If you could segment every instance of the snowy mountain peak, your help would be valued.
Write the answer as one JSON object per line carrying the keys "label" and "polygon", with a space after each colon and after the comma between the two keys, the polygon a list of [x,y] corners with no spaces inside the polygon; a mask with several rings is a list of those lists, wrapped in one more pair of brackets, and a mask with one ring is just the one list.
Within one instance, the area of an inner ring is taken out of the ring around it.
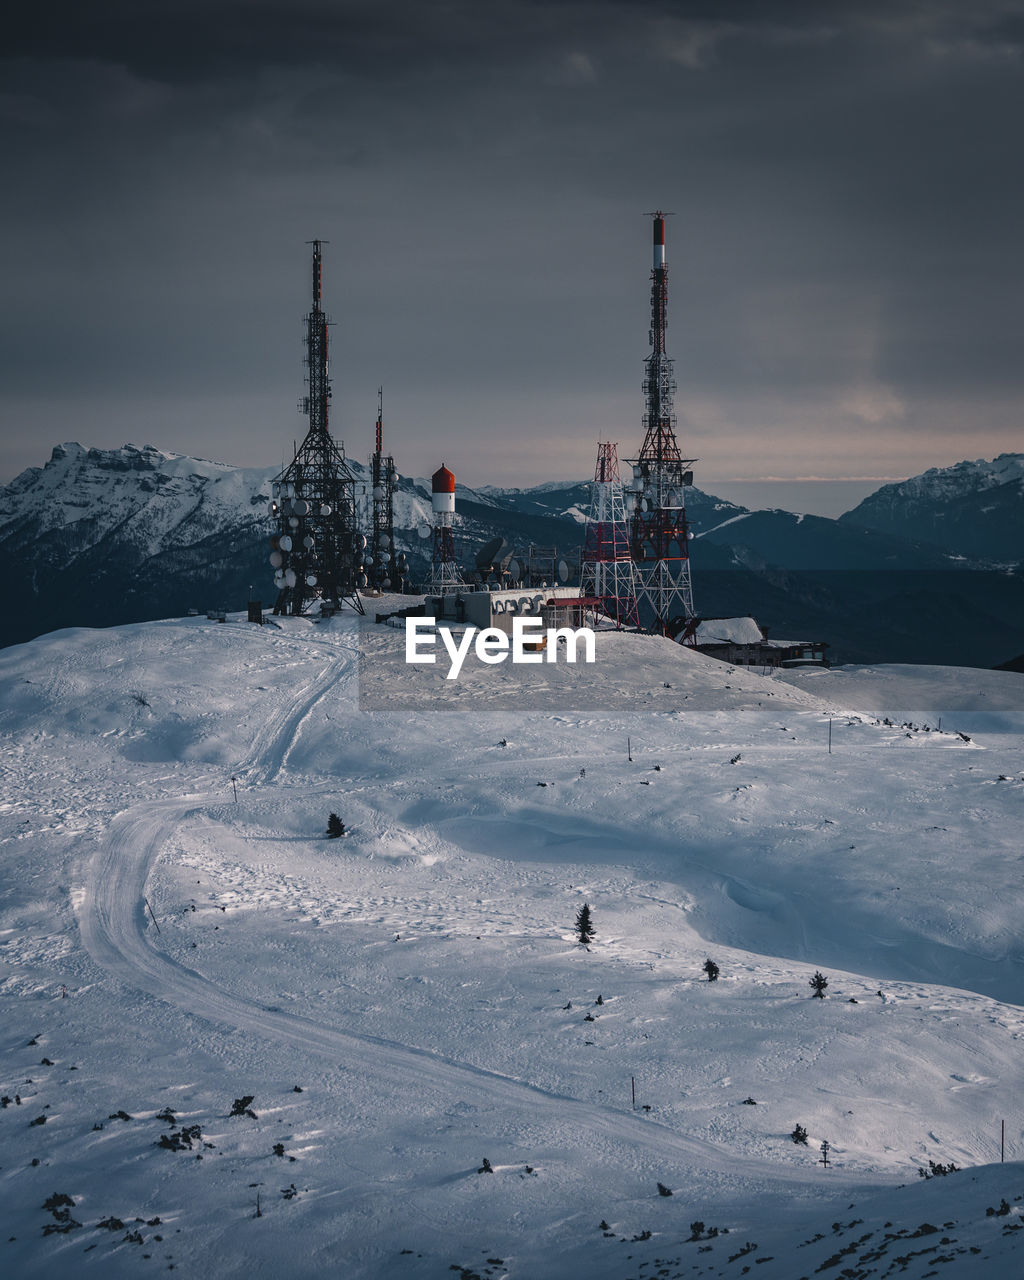
{"label": "snowy mountain peak", "polygon": [[1011,563],[1019,558],[1019,532],[1024,515],[1024,453],[1005,453],[991,460],[964,461],[946,468],[934,468],[902,482],[884,486],[841,517],[840,521],[929,542],[960,556],[978,556],[997,563]]}
{"label": "snowy mountain peak", "polygon": [[876,506],[884,503],[925,499],[946,501],[1007,484],[1024,481],[1024,453],[1005,453],[991,460],[966,460],[944,468],[931,468],[921,474],[900,482],[886,485],[864,499],[858,508]]}
{"label": "snowy mountain peak", "polygon": [[204,510],[202,523],[208,533],[237,512],[239,504],[260,505],[268,495],[273,469],[242,469],[226,464],[129,444],[113,450],[87,448],[74,441],[55,446],[45,467],[26,469],[6,488],[0,498],[0,532],[4,526],[28,523],[39,534],[89,523],[89,533],[80,530],[89,543],[128,524],[135,540],[154,554],[202,506]]}

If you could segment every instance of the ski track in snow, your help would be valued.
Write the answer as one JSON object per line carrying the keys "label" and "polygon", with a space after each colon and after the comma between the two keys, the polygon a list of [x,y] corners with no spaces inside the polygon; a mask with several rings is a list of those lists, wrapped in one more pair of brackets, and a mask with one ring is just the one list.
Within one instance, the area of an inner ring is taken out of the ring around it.
{"label": "ski track in snow", "polygon": [[[219,1026],[235,1028],[318,1054],[352,1070],[370,1071],[413,1094],[428,1089],[450,1093],[455,1086],[462,1101],[489,1110],[503,1103],[528,1108],[533,1122],[543,1112],[561,1124],[575,1125],[607,1141],[668,1159],[683,1159],[691,1169],[718,1169],[761,1186],[781,1182],[803,1187],[812,1183],[806,1171],[772,1161],[743,1158],[708,1140],[697,1141],[675,1133],[652,1118],[595,1105],[417,1047],[354,1031],[330,1028],[232,994],[150,945],[145,896],[147,881],[176,825],[209,807],[223,805],[220,791],[145,802],[118,815],[110,824],[101,845],[86,869],[83,888],[73,894],[82,940],[93,960],[127,987],[137,989]],[[326,694],[347,680],[354,681],[355,650],[322,645],[327,661],[322,671],[266,724],[265,732],[237,772],[266,791],[281,772],[304,721]],[[832,1180],[863,1186],[864,1172],[836,1170]],[[738,882],[730,882],[722,891],[739,893]]]}

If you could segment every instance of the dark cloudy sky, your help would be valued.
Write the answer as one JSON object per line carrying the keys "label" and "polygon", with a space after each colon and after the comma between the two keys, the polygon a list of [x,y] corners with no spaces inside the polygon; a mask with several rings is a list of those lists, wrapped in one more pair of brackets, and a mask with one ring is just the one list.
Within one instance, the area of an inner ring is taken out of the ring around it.
{"label": "dark cloudy sky", "polygon": [[301,320],[308,307],[308,239],[325,239],[325,302],[332,316],[333,427],[353,457],[370,451],[378,383],[385,386],[386,440],[405,474],[427,474],[444,459],[466,483],[522,484],[591,474],[598,437],[617,439],[624,456],[638,447],[648,318],[650,209],[669,209],[669,349],[676,361],[680,442],[704,488],[724,493],[732,479],[901,477],[928,467],[1024,447],[1021,122],[1024,118],[1023,0],[884,0],[851,4],[660,0],[57,0],[5,19],[0,87],[3,314],[0,481],[44,460],[58,440],[112,447],[128,441],[255,466],[279,463],[303,430]]}

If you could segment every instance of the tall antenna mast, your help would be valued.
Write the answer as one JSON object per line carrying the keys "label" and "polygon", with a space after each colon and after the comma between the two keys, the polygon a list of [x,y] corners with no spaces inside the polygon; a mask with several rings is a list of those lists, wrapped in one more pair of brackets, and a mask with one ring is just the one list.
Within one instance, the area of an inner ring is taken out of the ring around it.
{"label": "tall antenna mast", "polygon": [[309,426],[303,442],[295,448],[294,458],[273,481],[270,513],[277,527],[271,539],[271,561],[277,593],[274,614],[303,614],[317,601],[331,609],[347,602],[360,613],[364,612],[357,588],[358,560],[366,539],[357,529],[355,502],[355,477],[346,461],[343,446],[332,438],[329,428],[330,384],[328,358],[328,318],[322,310],[322,241],[312,240],[312,308],[306,318],[306,356],[308,392],[298,407],[308,416]]}
{"label": "tall antenna mast", "polygon": [[668,277],[665,249],[665,214],[659,209],[650,215],[653,219],[653,264],[651,276],[651,323],[649,335],[651,353],[645,360],[645,411],[643,419],[645,434],[638,458],[630,460],[634,481],[627,495],[632,512],[629,548],[637,569],[639,597],[653,613],[655,628],[663,633],[680,631],[694,614],[688,550],[689,534],[686,518],[684,489],[693,483],[692,459],[681,459],[675,431],[673,362],[666,352]]}
{"label": "tall antenna mast", "polygon": [[378,405],[375,429],[375,450],[370,456],[370,545],[365,559],[362,578],[380,591],[389,590],[402,591],[407,570],[405,553],[399,552],[396,556],[394,530],[394,493],[398,478],[392,456],[383,454],[383,386],[378,388]]}
{"label": "tall antenna mast", "polygon": [[306,319],[307,331],[306,339],[309,395],[304,403],[304,408],[310,419],[310,431],[329,432],[329,407],[331,395],[328,353],[328,319],[322,309],[322,253],[320,240],[314,240],[312,256],[312,308]]}

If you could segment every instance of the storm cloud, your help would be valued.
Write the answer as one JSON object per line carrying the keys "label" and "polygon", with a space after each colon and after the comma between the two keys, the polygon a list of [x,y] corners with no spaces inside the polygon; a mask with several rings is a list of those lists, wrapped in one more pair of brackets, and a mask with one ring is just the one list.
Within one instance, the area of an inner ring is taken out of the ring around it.
{"label": "storm cloud", "polygon": [[308,239],[325,239],[324,301],[332,316],[333,428],[357,458],[371,448],[377,386],[384,384],[387,442],[403,472],[425,474],[445,458],[468,483],[528,483],[589,473],[598,437],[616,439],[627,456],[640,442],[642,361],[648,349],[649,210],[669,210],[669,349],[676,361],[680,442],[705,488],[730,477],[895,475],[1021,446],[1021,185],[1015,133],[1023,112],[1024,9],[1020,3],[741,4],[737,3],[334,3],[330,1],[58,4],[16,15],[6,31],[0,112],[6,195],[0,207],[4,307],[1,478],[43,460],[58,439],[109,447],[129,440],[255,466],[280,461],[302,429],[301,317],[308,308]]}

